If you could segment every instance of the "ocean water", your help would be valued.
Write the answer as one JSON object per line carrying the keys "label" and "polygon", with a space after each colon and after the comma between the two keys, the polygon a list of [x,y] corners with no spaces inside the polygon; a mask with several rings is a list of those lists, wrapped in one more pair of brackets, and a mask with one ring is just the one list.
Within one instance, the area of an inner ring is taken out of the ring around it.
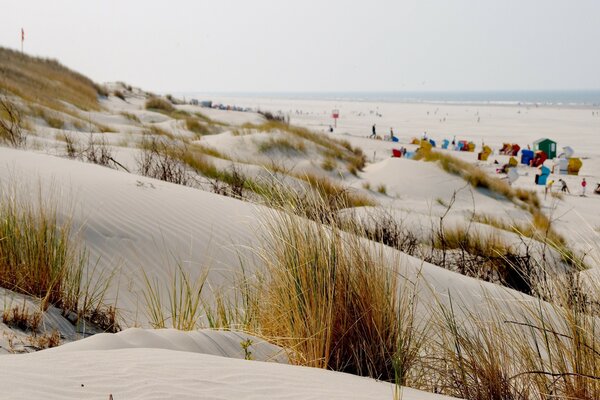
{"label": "ocean water", "polygon": [[[584,106],[600,107],[600,90],[554,90],[550,91],[434,91],[412,92],[301,92],[223,93],[210,93],[216,96],[265,98],[315,100],[382,102],[418,103],[494,104],[527,105]],[[190,92],[186,95],[195,95]]]}

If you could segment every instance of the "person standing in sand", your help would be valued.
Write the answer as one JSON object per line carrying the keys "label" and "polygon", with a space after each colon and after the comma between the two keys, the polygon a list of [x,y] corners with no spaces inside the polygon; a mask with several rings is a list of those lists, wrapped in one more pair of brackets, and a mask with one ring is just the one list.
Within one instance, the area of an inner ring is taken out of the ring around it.
{"label": "person standing in sand", "polygon": [[368,137],[372,138],[376,138],[376,124],[373,124],[372,129],[372,134]]}
{"label": "person standing in sand", "polygon": [[561,184],[561,192],[567,193],[570,194],[570,192],[566,183],[563,179],[559,179],[559,181]]}
{"label": "person standing in sand", "polygon": [[583,178],[581,183],[582,191],[582,196],[586,197],[585,196],[585,195],[587,183],[585,178]]}

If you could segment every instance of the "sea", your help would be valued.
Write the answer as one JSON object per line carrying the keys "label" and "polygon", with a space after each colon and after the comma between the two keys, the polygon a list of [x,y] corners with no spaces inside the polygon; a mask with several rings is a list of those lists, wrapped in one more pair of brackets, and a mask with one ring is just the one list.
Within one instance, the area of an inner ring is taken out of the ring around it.
{"label": "sea", "polygon": [[594,107],[600,107],[600,90],[546,90],[542,91],[423,91],[373,92],[243,92],[181,93],[188,97],[198,97],[206,100],[211,96],[235,98],[236,97],[284,99],[295,100],[319,100],[365,102],[419,103],[477,104],[522,105],[568,106],[579,107],[583,106]]}

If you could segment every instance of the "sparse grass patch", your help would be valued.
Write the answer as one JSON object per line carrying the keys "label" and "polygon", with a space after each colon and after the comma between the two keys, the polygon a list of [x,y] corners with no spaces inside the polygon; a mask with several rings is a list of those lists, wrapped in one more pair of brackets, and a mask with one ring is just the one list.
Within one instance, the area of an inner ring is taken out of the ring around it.
{"label": "sparse grass patch", "polygon": [[33,115],[42,119],[46,122],[48,126],[57,129],[61,129],[65,126],[65,121],[55,112],[46,110],[40,107],[34,107],[32,111],[33,111]]}
{"label": "sparse grass patch", "polygon": [[137,159],[137,163],[138,171],[141,175],[177,184],[191,186],[194,182],[193,177],[187,169],[185,161],[188,153],[185,147],[179,145],[171,142],[166,138],[145,134],[140,145],[141,152]]}
{"label": "sparse grass patch", "polygon": [[333,171],[337,166],[335,159],[328,157],[326,157],[321,164],[321,167],[326,171]]}
{"label": "sparse grass patch", "polygon": [[258,150],[263,153],[267,153],[277,151],[285,153],[293,153],[291,154],[306,153],[306,146],[302,141],[298,140],[292,140],[288,138],[284,137],[279,137],[275,138],[271,137],[264,141],[261,141],[258,145]]}
{"label": "sparse grass patch", "polygon": [[99,110],[98,95],[107,95],[105,89],[84,76],[65,67],[54,60],[28,56],[20,52],[0,47],[0,89],[19,97],[27,102],[50,108],[56,111],[67,111],[63,101],[83,110]]}
{"label": "sparse grass patch", "polygon": [[176,110],[170,102],[159,97],[150,97],[145,103],[145,108],[149,110],[166,111],[164,112],[170,113]]}
{"label": "sparse grass patch", "polygon": [[23,331],[28,331],[35,332],[38,330],[42,317],[42,313],[39,311],[31,312],[24,299],[22,307],[17,306],[9,307],[3,311],[2,318],[2,322],[9,327],[19,329]]}
{"label": "sparse grass patch", "polygon": [[[51,196],[43,194],[41,187],[37,195],[31,193],[21,194],[22,187],[4,187],[0,199],[0,286],[16,292],[31,296],[40,300],[40,310],[45,310],[50,303],[66,312],[73,312],[80,318],[88,318],[94,315],[104,315],[105,310],[104,297],[111,278],[104,275],[95,275],[93,271],[88,271],[87,279],[83,279],[88,260],[87,251],[74,239],[70,219],[60,218]],[[16,311],[11,310],[6,318],[25,321],[30,319],[24,308]],[[113,328],[118,329],[114,320]]]}
{"label": "sparse grass patch", "polygon": [[[202,294],[206,281],[207,275],[206,271],[195,280],[191,278],[188,272],[178,265],[171,278],[170,284],[165,288],[165,283],[151,278],[144,272],[145,287],[143,294],[146,305],[146,312],[151,325],[156,329],[171,327],[175,329],[187,331],[199,329],[203,312]],[[165,298],[169,299],[165,307]]]}
{"label": "sparse grass patch", "polygon": [[382,184],[380,184],[377,189],[377,191],[381,194],[387,195],[387,190],[386,185]]}
{"label": "sparse grass patch", "polygon": [[60,332],[56,330],[54,330],[51,332],[39,335],[35,335],[28,338],[31,346],[32,346],[37,350],[41,350],[56,347],[60,345],[60,341],[61,337]]}
{"label": "sparse grass patch", "polygon": [[169,131],[166,130],[156,125],[152,125],[148,127],[149,131],[149,134],[160,136],[163,136],[170,139],[171,140],[175,140],[175,135]]}
{"label": "sparse grass patch", "polygon": [[197,151],[204,154],[209,155],[216,158],[227,160],[231,160],[230,157],[229,157],[216,149],[199,143],[195,143],[190,146],[191,151]]}
{"label": "sparse grass patch", "polygon": [[314,174],[307,173],[295,175],[297,178],[306,182],[334,209],[340,209],[356,207],[373,206],[376,204],[374,200],[362,194],[340,185],[328,178]]}
{"label": "sparse grass patch", "polygon": [[131,113],[125,112],[121,112],[121,115],[133,122],[138,124],[142,122],[140,120],[135,114]]}
{"label": "sparse grass patch", "polygon": [[255,130],[261,132],[285,132],[293,135],[310,142],[314,143],[322,148],[324,156],[334,158],[346,162],[348,170],[355,175],[362,170],[366,162],[366,158],[360,148],[354,148],[346,141],[339,141],[331,138],[325,135],[315,133],[305,128],[294,126],[275,120],[271,120],[259,125],[247,123],[242,125],[240,131],[239,128],[237,134],[243,134],[249,130]]}
{"label": "sparse grass patch", "polygon": [[186,129],[196,134],[197,137],[200,137],[204,135],[208,135],[212,133],[208,126],[202,123],[197,119],[189,117],[185,119],[185,123]]}
{"label": "sparse grass patch", "polygon": [[473,232],[466,227],[461,225],[456,225],[449,228],[445,227],[443,233],[443,238],[436,236],[435,241],[436,248],[453,249],[459,249],[475,255],[492,258],[502,256],[508,252],[507,246],[500,236],[492,232],[488,234],[477,232]]}

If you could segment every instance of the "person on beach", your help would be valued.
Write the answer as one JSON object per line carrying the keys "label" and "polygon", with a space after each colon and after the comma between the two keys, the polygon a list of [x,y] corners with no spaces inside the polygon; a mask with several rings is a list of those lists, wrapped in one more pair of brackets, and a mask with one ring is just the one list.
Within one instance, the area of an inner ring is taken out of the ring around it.
{"label": "person on beach", "polygon": [[587,183],[585,178],[583,178],[581,183],[582,191],[582,196],[585,196],[586,189]]}
{"label": "person on beach", "polygon": [[563,179],[559,179],[559,181],[561,184],[561,192],[570,194],[570,192],[566,183]]}
{"label": "person on beach", "polygon": [[373,124],[372,129],[372,134],[368,137],[372,138],[376,138],[376,124]]}
{"label": "person on beach", "polygon": [[456,145],[456,136],[454,136],[452,141],[451,143],[453,147]]}
{"label": "person on beach", "polygon": [[394,141],[394,134],[393,129],[394,128],[390,127],[390,141]]}

